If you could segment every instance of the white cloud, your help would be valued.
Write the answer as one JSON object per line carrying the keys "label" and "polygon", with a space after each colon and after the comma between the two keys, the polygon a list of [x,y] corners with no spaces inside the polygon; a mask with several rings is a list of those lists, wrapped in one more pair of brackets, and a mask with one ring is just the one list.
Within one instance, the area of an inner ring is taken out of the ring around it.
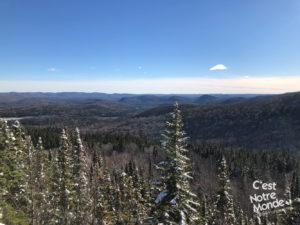
{"label": "white cloud", "polygon": [[218,64],[214,66],[209,69],[210,71],[219,70],[225,70],[228,68],[224,65],[222,64]]}
{"label": "white cloud", "polygon": [[55,68],[48,68],[47,71],[50,72],[57,72],[57,69]]}
{"label": "white cloud", "polygon": [[163,93],[168,94],[173,93],[184,94],[207,93],[242,94],[244,93],[271,94],[300,91],[300,76],[280,77],[251,77],[247,78],[243,77],[215,79],[217,78],[195,78],[191,77],[187,78],[157,78],[129,79],[109,80],[55,81],[0,81],[0,88],[1,92],[17,91],[22,92],[46,91],[53,92],[71,91],[94,92],[119,93],[134,93],[138,94],[149,93]]}

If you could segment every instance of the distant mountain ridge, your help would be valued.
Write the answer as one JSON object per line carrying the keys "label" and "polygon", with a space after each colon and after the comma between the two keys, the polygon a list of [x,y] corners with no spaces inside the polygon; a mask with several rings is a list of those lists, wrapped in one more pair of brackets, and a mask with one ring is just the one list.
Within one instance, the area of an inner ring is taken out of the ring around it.
{"label": "distant mountain ridge", "polygon": [[161,105],[172,104],[175,102],[177,102],[181,104],[187,103],[191,103],[193,102],[193,98],[184,97],[180,96],[165,96],[145,95],[140,95],[142,96],[126,97],[125,97],[119,100],[119,102],[125,103],[127,104],[134,105],[138,107],[144,108],[145,107],[151,107]]}
{"label": "distant mountain ridge", "polygon": [[177,102],[180,104],[233,104],[243,102],[256,97],[257,95],[253,97],[254,96],[245,95],[242,97],[244,95],[211,95],[205,94],[197,97],[193,96],[194,97],[189,97],[178,95],[171,95],[173,96],[165,95],[167,96],[161,95],[140,95],[136,96],[124,97],[119,100],[119,102],[125,103],[130,105],[134,105],[140,108],[147,108],[162,105],[167,105],[175,103],[173,102]]}
{"label": "distant mountain ridge", "polygon": [[[187,133],[191,136],[192,140],[199,141],[204,143],[221,144],[258,149],[279,149],[300,150],[300,92],[292,93],[280,95],[264,97],[258,97],[254,98],[234,104],[212,104],[201,105],[189,104],[181,105],[182,112],[185,123]],[[172,110],[172,106],[160,106],[144,111],[137,116],[143,118],[155,118],[159,120]]]}
{"label": "distant mountain ridge", "polygon": [[[134,95],[120,96],[116,99],[110,98],[97,98],[101,95],[93,94],[95,98],[87,93],[69,93],[59,94],[59,97],[53,97],[57,94],[30,94],[24,95],[12,93],[0,94],[0,117],[20,117],[33,116],[33,118],[21,120],[27,126],[49,126],[60,127],[69,126],[73,127],[77,126],[85,130],[101,131],[113,133],[128,133],[139,136],[144,136],[156,138],[160,138],[160,132],[163,128],[165,116],[172,110],[172,103],[178,102],[182,111],[186,130],[192,141],[203,143],[219,144],[228,146],[243,147],[251,149],[278,149],[300,150],[300,92],[277,95],[259,95],[255,96],[231,95],[196,95],[192,96],[180,95]],[[76,95],[84,96],[76,99]],[[51,97],[42,97],[46,95]]]}
{"label": "distant mountain ridge", "polygon": [[109,94],[97,92],[92,93],[78,92],[60,92],[56,93],[48,92],[10,92],[8,93],[0,93],[0,108],[11,107],[23,107],[37,105],[44,105],[63,104],[76,103],[83,102],[90,99],[102,99],[116,101],[130,105],[141,109],[144,108],[148,108],[161,105],[177,103],[182,104],[232,104],[237,101],[233,100],[239,98],[239,102],[252,98],[255,96],[261,96],[259,95],[251,95],[247,94],[243,95],[237,94],[239,95],[228,94],[230,95],[214,94],[210,95],[194,94],[184,94],[180,95],[178,94],[174,95],[170,94],[157,94],[153,95],[149,94],[131,94],[121,93]]}
{"label": "distant mountain ridge", "polygon": [[216,102],[219,98],[211,95],[203,95],[197,98],[193,101],[194,103],[203,104],[207,104]]}

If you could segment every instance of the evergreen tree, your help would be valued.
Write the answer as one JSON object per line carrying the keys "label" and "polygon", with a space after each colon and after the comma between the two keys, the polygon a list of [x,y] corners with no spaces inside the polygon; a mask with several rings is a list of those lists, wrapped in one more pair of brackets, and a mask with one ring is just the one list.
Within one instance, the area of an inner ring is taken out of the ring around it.
{"label": "evergreen tree", "polygon": [[25,173],[29,171],[28,170],[27,158],[26,151],[25,134],[19,122],[20,121],[15,121],[12,126],[11,133],[11,139],[13,142],[13,149],[10,149],[10,160],[12,160],[12,163],[16,164],[15,168],[17,171],[13,169],[10,171],[15,173],[17,179],[12,186],[11,193],[15,201],[18,205],[18,208],[27,213],[28,208],[28,194],[26,188],[28,180],[28,174]]}
{"label": "evergreen tree", "polygon": [[119,174],[118,179],[118,187],[117,202],[118,200],[117,207],[117,217],[116,224],[135,224],[136,222],[135,217],[136,219],[136,208],[137,204],[136,201],[134,187],[133,189],[132,177],[127,174],[123,171],[122,170]]}
{"label": "evergreen tree", "polygon": [[71,146],[65,130],[63,130],[60,139],[60,146],[57,151],[58,152],[54,155],[54,159],[52,163],[52,169],[51,192],[51,202],[52,208],[51,212],[52,224],[62,224],[66,225],[71,223],[73,217],[72,210],[72,205],[73,199],[71,193],[71,164],[70,166],[71,158]]}
{"label": "evergreen tree", "polygon": [[35,197],[34,176],[34,169],[33,171],[34,164],[33,157],[34,147],[32,143],[31,138],[30,136],[26,136],[25,139],[24,163],[24,172],[26,176],[24,180],[27,205],[26,209],[24,210],[26,213],[31,223],[32,224],[36,224],[36,220],[35,213],[36,212],[35,205],[34,197]]}
{"label": "evergreen tree", "polygon": [[139,170],[136,166],[133,160],[130,160],[129,164],[127,166],[128,169],[127,178],[129,181],[129,187],[131,194],[133,208],[132,206],[133,217],[135,218],[135,224],[143,224],[144,220],[145,220],[148,213],[149,201],[150,196],[149,195],[149,188],[144,178],[144,174],[143,170]]}
{"label": "evergreen tree", "polygon": [[204,194],[202,203],[201,208],[201,224],[206,225],[204,224],[208,224],[209,219],[208,216],[209,212],[208,214],[207,199],[205,195]]}
{"label": "evergreen tree", "polygon": [[[24,136],[18,122],[15,123],[13,130],[9,127],[6,121],[0,119],[0,187],[0,213],[2,214],[2,218],[0,218],[0,222],[4,222],[6,224],[30,224],[26,216],[25,211],[27,206],[25,184],[26,179],[24,171],[23,154],[25,146],[24,145]],[[17,127],[19,132],[16,139],[14,131],[17,131]]]}
{"label": "evergreen tree", "polygon": [[13,151],[13,138],[6,121],[3,121],[1,118],[0,123],[0,159],[2,163],[0,165],[0,200],[4,201],[8,201],[9,198],[12,197],[9,192],[10,188],[14,181],[12,180],[18,178],[16,177],[15,177],[13,172],[17,172],[17,165],[14,160],[10,159],[13,154],[11,154]]}
{"label": "evergreen tree", "polygon": [[49,224],[54,225],[58,224],[62,224],[63,219],[60,212],[60,193],[59,191],[60,187],[60,183],[58,179],[62,179],[58,177],[62,176],[59,172],[59,167],[58,163],[57,152],[53,151],[51,155],[50,167],[49,188],[50,192],[49,193],[49,200],[50,206],[48,210],[49,216],[49,220],[50,218]]}
{"label": "evergreen tree", "polygon": [[208,225],[213,224],[214,214],[213,208],[210,203],[209,198],[207,195],[204,195],[202,201],[201,207],[201,211],[200,215],[201,220],[200,224],[203,225]]}
{"label": "evergreen tree", "polygon": [[200,221],[199,214],[199,204],[196,199],[197,197],[191,190],[189,182],[192,178],[190,174],[191,163],[187,155],[188,151],[186,148],[186,140],[185,133],[182,129],[183,125],[180,111],[177,102],[174,105],[174,110],[171,114],[169,119],[166,123],[167,127],[163,136],[162,144],[164,151],[166,154],[166,161],[159,163],[157,167],[161,172],[162,178],[162,185],[159,187],[160,191],[155,200],[156,206],[154,212],[155,217],[157,217],[158,221],[167,224],[195,224]]}
{"label": "evergreen tree", "polygon": [[112,184],[111,178],[109,172],[106,170],[104,170],[103,177],[100,187],[101,198],[102,206],[102,221],[107,225],[111,225],[115,224],[116,214],[118,213],[115,209],[116,202],[115,195],[116,195],[115,190]]}
{"label": "evergreen tree", "polygon": [[73,155],[74,159],[73,172],[73,178],[72,183],[74,195],[74,203],[73,201],[74,207],[74,213],[72,221],[72,224],[77,225],[81,225],[90,224],[92,221],[92,203],[90,199],[89,179],[87,154],[81,140],[80,136],[80,132],[78,128],[76,128],[75,141]]}
{"label": "evergreen tree", "polygon": [[285,174],[285,190],[284,195],[286,199],[286,201],[292,200],[291,199],[291,188],[290,183],[288,179],[287,174]]}
{"label": "evergreen tree", "polygon": [[222,157],[222,158],[219,169],[219,189],[217,193],[215,204],[214,203],[215,213],[214,220],[215,224],[235,224],[236,220],[234,212],[233,197],[232,199],[231,192],[230,181],[228,177],[228,174],[226,161],[224,157]]}
{"label": "evergreen tree", "polygon": [[281,221],[280,225],[299,225],[300,223],[300,198],[296,198],[293,202],[292,204],[292,208],[287,210],[286,214],[283,214],[281,217]]}
{"label": "evergreen tree", "polygon": [[150,197],[150,184],[148,180],[146,180],[144,171],[141,169],[137,171],[137,179],[134,183],[136,190],[136,197],[138,201],[138,211],[139,217],[141,221],[144,221],[147,217],[151,208]]}
{"label": "evergreen tree", "polygon": [[50,216],[48,210],[51,208],[50,203],[49,194],[50,196],[50,175],[51,177],[50,170],[50,164],[48,152],[44,149],[41,137],[39,137],[37,145],[33,150],[33,167],[32,165],[33,173],[33,188],[34,192],[33,196],[34,212],[34,216],[37,225],[45,225],[50,223]]}
{"label": "evergreen tree", "polygon": [[94,150],[90,172],[91,176],[90,186],[92,203],[92,224],[96,225],[97,224],[102,224],[104,215],[103,214],[103,200],[104,194],[101,189],[101,186],[103,178],[103,160],[96,150]]}
{"label": "evergreen tree", "polygon": [[256,214],[254,215],[253,224],[256,225],[261,225],[262,223],[260,215]]}
{"label": "evergreen tree", "polygon": [[236,207],[236,213],[234,214],[238,215],[236,217],[236,223],[239,225],[246,225],[247,221],[247,218],[243,211],[240,207]]}
{"label": "evergreen tree", "polygon": [[12,207],[11,205],[6,202],[2,200],[0,200],[0,225],[28,225],[30,224],[23,211],[17,209]]}
{"label": "evergreen tree", "polygon": [[297,172],[294,172],[292,177],[291,188],[291,196],[292,200],[293,200],[300,196],[300,184],[299,177]]}

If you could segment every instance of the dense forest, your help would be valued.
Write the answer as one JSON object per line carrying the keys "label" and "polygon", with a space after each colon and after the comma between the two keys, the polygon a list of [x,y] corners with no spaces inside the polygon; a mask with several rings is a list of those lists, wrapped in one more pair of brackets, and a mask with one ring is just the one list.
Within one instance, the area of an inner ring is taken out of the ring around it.
{"label": "dense forest", "polygon": [[299,155],[298,151],[257,150],[224,146],[213,143],[204,143],[186,137],[192,134],[183,132],[185,127],[189,128],[192,124],[182,127],[187,118],[182,118],[178,103],[173,108],[167,107],[165,120],[159,125],[162,138],[147,138],[142,134],[138,135],[128,132],[117,132],[113,133],[108,130],[97,130],[80,129],[72,127],[23,126],[17,121],[0,120],[0,224],[29,224],[33,225],[48,224],[190,224],[208,225],[213,224],[235,225],[254,224],[277,225],[300,224],[300,208]]}
{"label": "dense forest", "polygon": [[67,127],[71,129],[79,128],[82,133],[109,133],[142,137],[149,139],[159,139],[167,116],[172,110],[171,105],[176,101],[180,103],[186,131],[193,142],[222,146],[226,148],[242,148],[263,150],[268,149],[281,151],[286,150],[297,151],[300,147],[300,92],[275,95],[190,95],[137,95],[90,93],[0,93],[0,117],[5,118],[17,117],[26,128],[42,129],[52,127],[61,129]]}

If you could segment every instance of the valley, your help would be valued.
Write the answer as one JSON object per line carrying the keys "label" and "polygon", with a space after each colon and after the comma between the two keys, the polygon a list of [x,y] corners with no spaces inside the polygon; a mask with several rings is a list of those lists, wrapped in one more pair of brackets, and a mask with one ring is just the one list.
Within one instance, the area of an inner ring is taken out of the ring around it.
{"label": "valley", "polygon": [[154,139],[160,138],[160,132],[164,125],[164,120],[172,108],[171,106],[175,101],[179,103],[182,111],[186,131],[193,142],[205,144],[220,145],[224,147],[232,147],[252,149],[287,150],[295,151],[300,148],[300,93],[291,93],[280,95],[200,95],[138,95],[90,93],[33,93],[22,95],[11,93],[2,94],[0,102],[0,116],[4,118],[9,117],[22,117],[22,125],[38,128],[43,127],[78,127],[85,132],[103,132],[127,134]]}

